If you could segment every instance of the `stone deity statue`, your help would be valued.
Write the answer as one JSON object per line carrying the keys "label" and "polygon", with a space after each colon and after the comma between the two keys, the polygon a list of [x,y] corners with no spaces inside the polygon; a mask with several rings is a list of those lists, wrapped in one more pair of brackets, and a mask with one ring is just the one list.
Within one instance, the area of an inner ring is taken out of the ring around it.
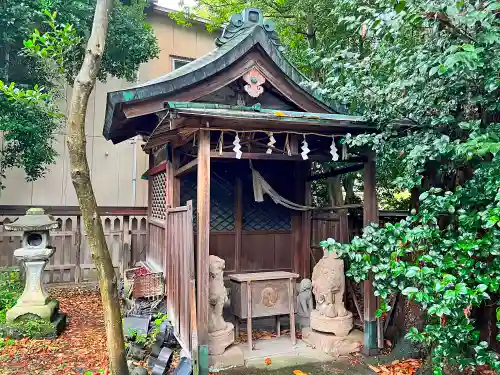
{"label": "stone deity statue", "polygon": [[305,327],[309,327],[310,323],[310,315],[313,309],[312,285],[311,280],[307,279],[303,279],[300,283],[299,290],[296,300],[297,323],[300,329]]}

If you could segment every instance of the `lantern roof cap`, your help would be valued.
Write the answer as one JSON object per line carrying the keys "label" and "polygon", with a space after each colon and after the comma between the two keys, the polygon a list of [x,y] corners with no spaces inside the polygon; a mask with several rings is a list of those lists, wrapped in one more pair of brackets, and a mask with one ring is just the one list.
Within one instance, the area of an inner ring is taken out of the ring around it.
{"label": "lantern roof cap", "polygon": [[27,210],[25,215],[20,217],[15,221],[11,223],[4,223],[4,229],[8,231],[27,231],[46,230],[55,229],[59,228],[59,223],[50,215],[46,214],[44,208],[31,208]]}

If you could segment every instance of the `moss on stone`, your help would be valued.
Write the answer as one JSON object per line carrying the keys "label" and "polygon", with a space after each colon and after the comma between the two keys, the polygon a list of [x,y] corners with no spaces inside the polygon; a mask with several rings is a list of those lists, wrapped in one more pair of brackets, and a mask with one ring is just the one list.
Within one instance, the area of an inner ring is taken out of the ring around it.
{"label": "moss on stone", "polygon": [[7,321],[0,322],[0,337],[9,337],[17,339],[25,338],[26,337],[38,339],[47,338],[53,338],[57,337],[58,331],[57,327],[50,322],[37,318],[28,319],[12,322],[5,322]]}

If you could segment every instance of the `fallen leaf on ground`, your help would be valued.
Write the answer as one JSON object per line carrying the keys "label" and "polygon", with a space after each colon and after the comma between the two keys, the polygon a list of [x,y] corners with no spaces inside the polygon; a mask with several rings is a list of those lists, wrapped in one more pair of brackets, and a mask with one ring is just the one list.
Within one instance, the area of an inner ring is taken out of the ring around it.
{"label": "fallen leaf on ground", "polygon": [[106,339],[101,301],[99,292],[87,290],[80,288],[61,288],[50,290],[51,298],[59,300],[61,311],[67,314],[69,322],[61,336],[54,340],[41,340],[27,339],[15,340],[14,344],[6,346],[0,350],[0,368],[10,375],[80,375],[87,371],[97,372],[102,369],[106,372],[108,367]]}
{"label": "fallen leaf on ground", "polygon": [[264,362],[265,362],[266,365],[270,365],[272,362],[270,358],[266,358]]}
{"label": "fallen leaf on ground", "polygon": [[308,374],[302,371],[297,369],[298,370],[294,370],[293,373],[295,375],[308,375]]}
{"label": "fallen leaf on ground", "polygon": [[[255,340],[266,340],[271,339],[277,337],[277,336],[276,332],[272,331],[260,330],[253,329],[255,330],[252,330],[252,339]],[[239,343],[243,343],[248,341],[248,336],[246,332],[241,332],[237,338],[235,339],[235,343],[237,344]],[[290,334],[290,330],[286,329],[285,330],[281,330],[280,334],[283,335],[288,335]],[[300,332],[296,332],[296,338],[301,338],[302,336]]]}
{"label": "fallen leaf on ground", "polygon": [[419,359],[409,359],[407,360],[395,360],[389,364],[376,366],[368,365],[371,370],[378,374],[385,375],[414,375],[417,369],[421,367],[422,361]]}

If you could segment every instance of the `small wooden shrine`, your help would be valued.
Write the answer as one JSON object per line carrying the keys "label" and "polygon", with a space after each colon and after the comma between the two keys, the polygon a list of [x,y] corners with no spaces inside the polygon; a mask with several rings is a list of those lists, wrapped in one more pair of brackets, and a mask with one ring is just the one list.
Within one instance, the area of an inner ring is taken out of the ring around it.
{"label": "small wooden shrine", "polygon": [[[375,193],[375,162],[360,150],[349,149],[340,143],[342,136],[374,131],[373,127],[360,117],[349,116],[344,108],[323,98],[320,93],[307,85],[308,81],[284,56],[272,22],[264,20],[259,9],[247,9],[241,14],[234,15],[216,42],[217,48],[210,53],[166,75],[133,88],[108,93],[104,132],[106,139],[118,143],[139,134],[148,139],[143,149],[150,156],[149,181],[149,204],[147,261],[162,270],[166,277],[169,311],[181,343],[186,348],[193,351],[207,343],[209,254],[225,259],[225,274],[267,271],[290,271],[309,278],[311,271],[310,226],[311,199],[310,176],[312,163],[326,161],[343,163],[331,175],[364,169],[364,222],[378,221]],[[365,298],[365,320],[369,326],[368,331],[374,333],[375,306],[373,298]],[[194,307],[194,280],[196,280],[196,321],[190,320],[190,312]],[[373,334],[365,345],[376,345]],[[197,343],[193,341],[193,330],[197,332]],[[371,296],[370,284],[364,292]]]}

